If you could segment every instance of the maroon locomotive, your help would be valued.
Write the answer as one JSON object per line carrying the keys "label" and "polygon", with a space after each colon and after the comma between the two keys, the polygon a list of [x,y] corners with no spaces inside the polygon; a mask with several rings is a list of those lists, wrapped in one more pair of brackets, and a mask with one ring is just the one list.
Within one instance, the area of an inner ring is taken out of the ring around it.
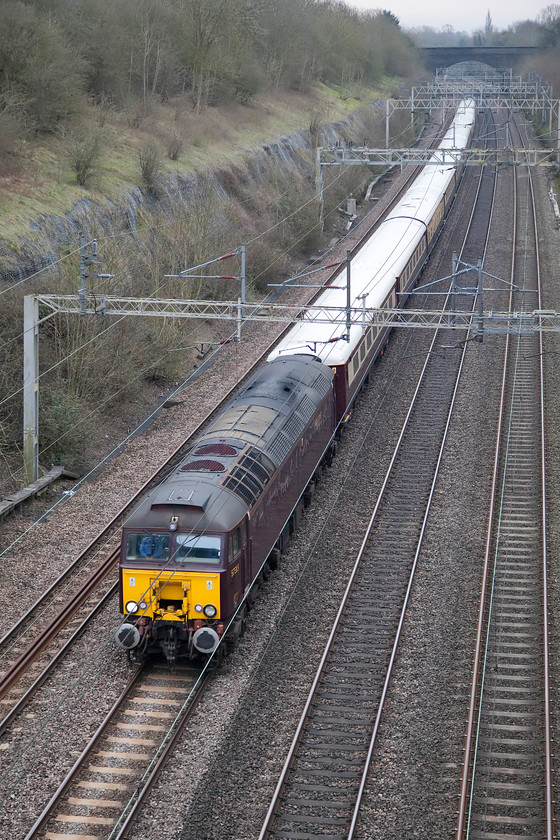
{"label": "maroon locomotive", "polygon": [[141,501],[130,516],[123,531],[120,571],[121,607],[126,619],[117,632],[118,642],[129,651],[130,658],[138,662],[154,651],[162,651],[171,664],[179,657],[203,660],[213,653],[225,632],[233,639],[243,631],[247,595],[261,574],[273,566],[302,509],[304,494],[322,460],[329,457],[336,428],[331,369],[310,355],[294,355],[276,360],[260,369],[207,427],[172,473]]}

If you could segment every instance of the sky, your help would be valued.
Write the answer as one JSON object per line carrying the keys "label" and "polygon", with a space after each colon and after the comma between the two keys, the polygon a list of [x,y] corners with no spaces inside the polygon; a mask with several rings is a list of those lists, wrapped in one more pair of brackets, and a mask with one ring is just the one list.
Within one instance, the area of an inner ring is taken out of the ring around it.
{"label": "sky", "polygon": [[362,9],[387,9],[397,16],[403,28],[429,26],[438,30],[447,25],[452,26],[454,30],[471,32],[476,29],[483,29],[489,10],[494,28],[505,29],[514,22],[529,19],[535,20],[540,10],[550,4],[554,0],[539,0],[534,4],[525,0],[470,0],[461,2],[457,0],[447,4],[439,0],[346,0],[347,4]]}

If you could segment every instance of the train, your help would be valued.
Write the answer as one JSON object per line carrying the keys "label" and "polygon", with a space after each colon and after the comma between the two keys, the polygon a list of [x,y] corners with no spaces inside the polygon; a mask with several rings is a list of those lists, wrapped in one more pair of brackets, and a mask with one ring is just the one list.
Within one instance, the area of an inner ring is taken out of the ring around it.
{"label": "train", "polygon": [[434,163],[424,167],[409,189],[350,262],[352,307],[366,302],[362,322],[346,324],[347,290],[341,285],[325,289],[315,303],[315,310],[341,310],[330,324],[318,322],[312,317],[305,317],[286,333],[262,366],[204,429],[166,478],[138,503],[123,527],[119,568],[120,607],[123,619],[115,635],[118,644],[127,651],[130,660],[140,662],[153,655],[163,656],[172,667],[178,660],[203,664],[244,634],[247,613],[259,585],[277,565],[312,493],[323,468],[331,464],[343,426],[347,423],[360,388],[388,339],[391,324],[379,328],[372,323],[367,309],[387,307],[393,309],[405,303],[436,240],[456,192],[460,171],[442,162],[441,148],[466,148],[475,124],[475,102],[463,101],[435,154]]}

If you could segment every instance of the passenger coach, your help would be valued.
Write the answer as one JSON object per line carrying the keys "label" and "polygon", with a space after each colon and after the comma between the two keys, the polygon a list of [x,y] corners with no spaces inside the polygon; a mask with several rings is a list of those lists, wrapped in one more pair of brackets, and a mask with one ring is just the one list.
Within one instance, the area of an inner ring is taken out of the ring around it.
{"label": "passenger coach", "polygon": [[[474,127],[475,107],[473,100],[461,104],[441,144],[431,157],[435,164],[426,165],[401,200],[385,218],[368,240],[352,258],[350,266],[352,308],[394,309],[404,304],[421,271],[438,236],[455,195],[461,172],[448,164],[437,165],[442,159],[441,150],[452,148],[466,149]],[[269,356],[269,360],[295,353],[312,353],[334,370],[337,422],[344,419],[374,359],[382,353],[391,328],[373,326],[366,310],[362,325],[353,324],[348,335],[344,310],[347,304],[344,268],[332,281],[338,288],[327,288],[316,301],[315,307],[336,308],[341,312],[333,323],[320,323],[305,317],[292,328]]]}

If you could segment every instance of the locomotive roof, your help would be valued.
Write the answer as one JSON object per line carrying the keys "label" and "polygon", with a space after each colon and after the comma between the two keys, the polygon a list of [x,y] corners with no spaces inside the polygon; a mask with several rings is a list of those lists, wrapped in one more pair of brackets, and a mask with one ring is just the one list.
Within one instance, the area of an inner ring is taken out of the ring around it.
{"label": "locomotive roof", "polygon": [[293,448],[331,387],[333,372],[311,355],[294,355],[284,357],[262,367],[245,385],[198,437],[185,456],[169,477],[148,494],[133,511],[125,526],[132,528],[168,528],[172,516],[178,516],[178,530],[221,531],[232,529],[259,498],[266,486]]}
{"label": "locomotive roof", "polygon": [[[446,164],[442,167],[431,165],[425,167],[404,196],[350,262],[352,308],[361,308],[364,295],[367,308],[380,308],[391,291],[417,245],[421,240],[427,225],[453,177],[453,168]],[[363,328],[356,324],[350,327],[350,341],[341,340],[346,331],[346,315],[342,310],[332,323],[318,323],[306,318],[298,322],[270,354],[268,360],[298,352],[313,352],[327,365],[334,366],[347,363],[362,338]],[[466,148],[474,122],[475,104],[470,100],[461,104],[439,148]],[[346,266],[336,276],[332,283],[344,288],[324,290],[316,302],[316,306],[344,310],[347,304],[346,279]],[[432,157],[437,160],[442,157],[437,149]]]}

